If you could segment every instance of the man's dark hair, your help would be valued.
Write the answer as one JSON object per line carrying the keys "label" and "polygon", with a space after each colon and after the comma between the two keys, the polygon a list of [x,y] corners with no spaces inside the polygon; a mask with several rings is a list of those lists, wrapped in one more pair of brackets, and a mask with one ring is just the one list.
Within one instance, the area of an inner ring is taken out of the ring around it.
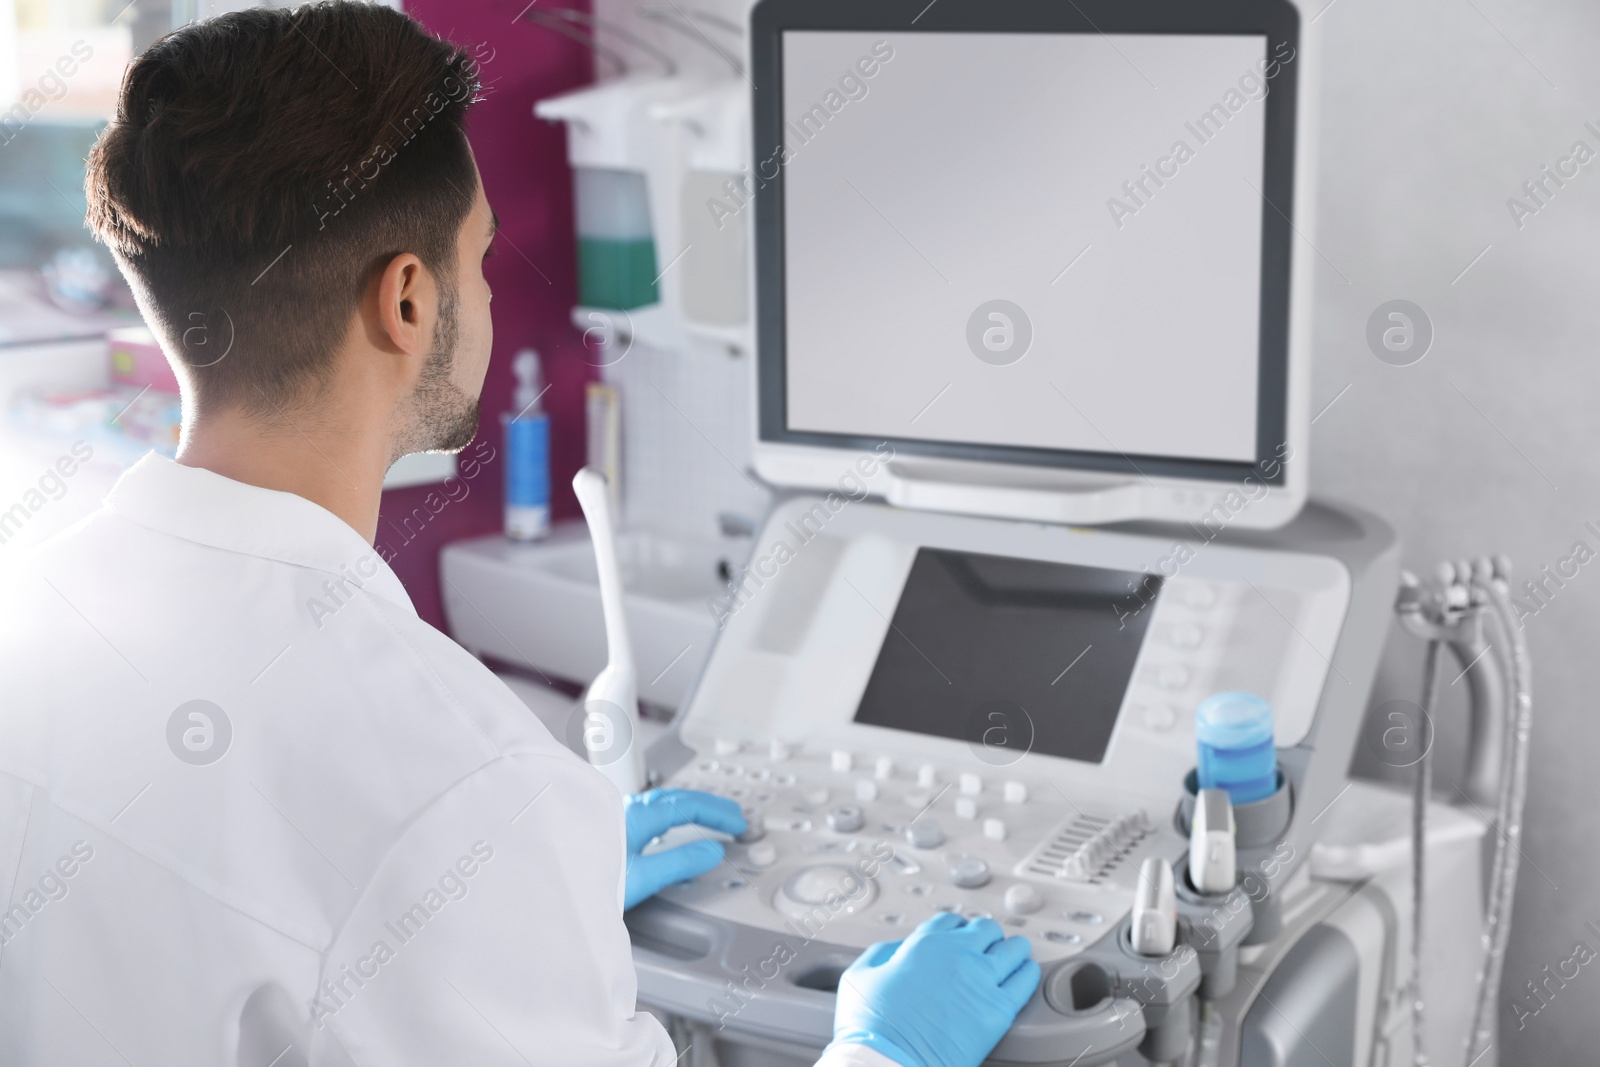
{"label": "man's dark hair", "polygon": [[129,65],[115,114],[88,157],[88,226],[111,248],[175,369],[207,406],[235,406],[264,417],[314,396],[327,380],[367,284],[397,254],[412,252],[436,275],[452,300],[457,236],[476,197],[476,176],[465,133],[465,113],[481,89],[476,66],[465,51],[428,33],[411,18],[381,5],[333,0],[286,10],[252,9],[197,22],[161,38]]}

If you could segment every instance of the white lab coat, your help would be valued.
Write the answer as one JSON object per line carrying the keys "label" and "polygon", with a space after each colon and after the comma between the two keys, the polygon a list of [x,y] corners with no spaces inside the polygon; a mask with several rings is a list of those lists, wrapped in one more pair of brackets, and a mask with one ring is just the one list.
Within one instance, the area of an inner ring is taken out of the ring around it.
{"label": "white lab coat", "polygon": [[[418,617],[396,576],[355,531],[319,505],[150,455],[125,474],[99,510],[0,579],[0,937],[0,1062],[8,1067],[394,1065],[668,1067],[678,1056],[658,1021],[635,1007],[636,981],[621,913],[624,848],[621,803],[609,783],[556,741],[491,672]],[[874,1052],[849,1048],[824,1057],[829,1067],[888,1064]]]}

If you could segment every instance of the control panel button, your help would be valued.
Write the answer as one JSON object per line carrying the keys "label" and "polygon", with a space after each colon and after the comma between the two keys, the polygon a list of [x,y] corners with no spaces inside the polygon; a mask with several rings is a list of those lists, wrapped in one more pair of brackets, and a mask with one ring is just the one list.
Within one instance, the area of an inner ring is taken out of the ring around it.
{"label": "control panel button", "polygon": [[1000,818],[987,818],[983,820],[982,831],[985,838],[995,841],[1004,841],[1008,834],[1006,823]]}
{"label": "control panel button", "polygon": [[832,831],[843,833],[850,833],[858,831],[864,826],[865,818],[862,809],[854,805],[841,805],[830,810],[826,815],[827,824]]}
{"label": "control panel button", "polygon": [[847,773],[853,768],[853,755],[847,750],[840,749],[831,752],[830,765],[832,770],[839,773]]}
{"label": "control panel button", "polygon": [[971,797],[963,796],[957,798],[954,806],[956,815],[963,819],[975,819],[977,815],[977,808],[976,803]]}
{"label": "control panel button", "polygon": [[1146,728],[1156,732],[1169,732],[1177,723],[1177,713],[1168,705],[1153,705],[1146,708],[1143,714],[1143,722]]}
{"label": "control panel button", "polygon": [[874,763],[874,776],[880,780],[888,780],[894,776],[896,768],[894,759],[889,756],[879,756]]}
{"label": "control panel button", "polygon": [[919,818],[910,824],[905,831],[905,837],[912,847],[920,849],[934,849],[945,843],[945,835],[938,821],[928,818]]}
{"label": "control panel button", "polygon": [[1078,934],[1064,931],[1050,930],[1045,933],[1045,938],[1052,942],[1060,944],[1077,944],[1081,942],[1081,938]]}
{"label": "control panel button", "polygon": [[761,840],[767,834],[763,814],[757,810],[746,809],[744,813],[747,821],[747,829],[735,839],[742,843],[749,843]]}
{"label": "control panel button", "polygon": [[772,866],[777,860],[777,850],[774,844],[763,841],[751,845],[746,852],[746,858],[751,866],[762,869]]}
{"label": "control panel button", "polygon": [[921,866],[914,861],[902,855],[894,854],[889,857],[888,864],[900,874],[909,876],[921,873]]}
{"label": "control panel button", "polygon": [[1194,583],[1188,585],[1181,597],[1181,601],[1185,606],[1198,610],[1206,610],[1214,606],[1217,601],[1217,593],[1213,587],[1204,583]]}
{"label": "control panel button", "polygon": [[869,905],[877,896],[877,884],[852,867],[840,864],[820,864],[796,871],[785,882],[774,899],[775,906],[790,917],[800,919],[808,918],[816,907],[825,906],[836,912],[836,905],[843,899],[845,912],[853,914]]}
{"label": "control panel button", "polygon": [[1163,689],[1172,690],[1180,690],[1186,687],[1190,680],[1190,672],[1188,668],[1180,664],[1165,664],[1156,669],[1154,677],[1157,685]]}
{"label": "control panel button", "polygon": [[1197,648],[1204,642],[1204,632],[1201,627],[1193,623],[1180,623],[1172,628],[1168,636],[1170,644],[1178,648],[1187,650]]}
{"label": "control panel button", "polygon": [[770,740],[768,752],[769,760],[775,763],[784,762],[791,758],[793,751],[789,744],[777,738]]}
{"label": "control panel button", "polygon": [[990,882],[990,871],[987,863],[980,858],[971,856],[960,859],[951,870],[950,879],[955,886],[968,889],[980,888]]}
{"label": "control panel button", "polygon": [[1026,915],[1035,913],[1043,907],[1044,900],[1041,892],[1032,885],[1019,883],[1008,887],[1004,895],[1004,905],[1006,910],[1016,915]]}
{"label": "control panel button", "polygon": [[965,772],[959,775],[959,790],[962,795],[975,796],[982,792],[983,785],[982,778],[976,773]]}
{"label": "control panel button", "polygon": [[917,783],[919,787],[930,788],[938,783],[938,769],[931,764],[922,764],[919,768],[917,774]]}
{"label": "control panel button", "polygon": [[719,737],[714,742],[715,753],[719,756],[731,756],[739,753],[743,747],[742,742],[735,738]]}
{"label": "control panel button", "polygon": [[1082,843],[1064,861],[1060,876],[1070,880],[1087,881],[1119,853],[1111,835],[1112,828],[1108,827]]}
{"label": "control panel button", "polygon": [[1025,804],[1028,798],[1028,790],[1025,783],[1018,781],[1006,781],[1003,787],[1003,796],[1006,803],[1011,804]]}
{"label": "control panel button", "polygon": [[1142,810],[1137,812],[1123,815],[1117,818],[1107,832],[1114,846],[1120,849],[1133,843],[1143,833],[1148,821]]}
{"label": "control panel button", "polygon": [[830,794],[828,789],[824,787],[810,787],[805,790],[802,795],[806,802],[815,805],[820,805],[824,803],[828,800]]}
{"label": "control panel button", "polygon": [[874,781],[867,778],[856,782],[854,791],[856,799],[863,802],[868,802],[876,800],[879,794],[878,784]]}

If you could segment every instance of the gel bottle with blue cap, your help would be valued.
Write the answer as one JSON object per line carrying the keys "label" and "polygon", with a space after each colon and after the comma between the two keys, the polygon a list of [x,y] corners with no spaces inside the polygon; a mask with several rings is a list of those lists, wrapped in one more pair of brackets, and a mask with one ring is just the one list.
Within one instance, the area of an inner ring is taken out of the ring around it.
{"label": "gel bottle with blue cap", "polygon": [[1266,700],[1250,692],[1228,691],[1215,694],[1203,700],[1195,712],[1195,726],[1198,749],[1197,776],[1200,789],[1225,789],[1235,806],[1267,798],[1277,791],[1278,777],[1272,710]]}

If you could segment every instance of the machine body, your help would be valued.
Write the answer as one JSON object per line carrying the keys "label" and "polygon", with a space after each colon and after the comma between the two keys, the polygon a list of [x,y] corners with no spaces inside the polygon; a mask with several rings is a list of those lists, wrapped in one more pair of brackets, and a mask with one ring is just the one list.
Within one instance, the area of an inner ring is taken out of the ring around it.
{"label": "machine body", "polygon": [[[998,519],[929,514],[801,495],[776,507],[758,540],[746,584],[674,735],[652,750],[650,763],[663,784],[707,790],[736,799],[754,816],[752,833],[729,843],[729,863],[630,912],[642,1002],[700,1032],[708,1064],[803,1064],[830,1038],[832,991],[844,967],[869,943],[897,938],[940,909],[991,916],[1032,940],[1046,979],[992,1058],[995,1064],[1169,1063],[1208,1020],[1223,1063],[1277,1067],[1285,1027],[1260,997],[1350,971],[1353,984],[1334,997],[1302,998],[1314,1018],[1371,1062],[1372,1047],[1343,1009],[1363,997],[1369,1024],[1404,934],[1394,924],[1322,931],[1344,908],[1373,908],[1371,886],[1310,877],[1316,838],[1336,823],[1357,728],[1391,615],[1398,549],[1391,531],[1370,513],[1313,503],[1286,529],[1224,535],[1196,549],[1184,567],[1153,582],[1144,565],[1172,552],[1174,532],[1153,527],[1093,531]],[[1188,872],[1195,805],[1193,706],[1217,689],[1249,689],[1273,701],[1283,786],[1275,796],[1235,809],[1238,880],[1230,890],[1203,893]],[[1132,929],[1144,861],[1163,860],[1175,873],[1178,912],[1174,950],[1158,956],[1137,952]],[[913,718],[882,726],[891,708],[913,708]],[[681,829],[660,841],[667,848],[694,833]]]}

